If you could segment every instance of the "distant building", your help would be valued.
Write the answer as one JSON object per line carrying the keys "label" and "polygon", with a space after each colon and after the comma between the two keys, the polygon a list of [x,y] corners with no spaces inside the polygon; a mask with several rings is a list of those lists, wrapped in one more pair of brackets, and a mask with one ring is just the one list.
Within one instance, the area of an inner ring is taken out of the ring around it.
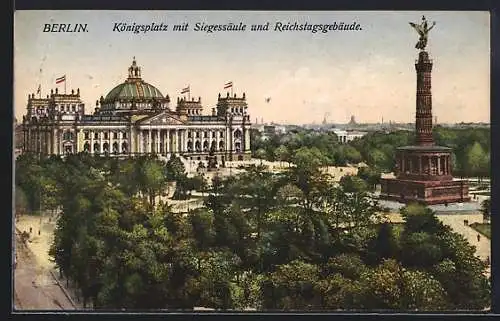
{"label": "distant building", "polygon": [[286,133],[286,127],[284,126],[277,125],[271,124],[273,125],[264,125],[263,127],[263,131],[265,135],[270,136],[278,134],[282,134]]}
{"label": "distant building", "polygon": [[356,139],[358,139],[366,135],[368,133],[364,132],[356,131],[351,131],[339,129],[333,129],[332,131],[336,134],[340,143],[347,143]]}

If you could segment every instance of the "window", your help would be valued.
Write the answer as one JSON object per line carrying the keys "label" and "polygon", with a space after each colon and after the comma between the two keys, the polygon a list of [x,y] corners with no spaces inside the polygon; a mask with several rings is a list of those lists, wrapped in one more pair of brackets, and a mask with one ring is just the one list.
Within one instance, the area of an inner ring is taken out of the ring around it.
{"label": "window", "polygon": [[208,137],[208,133],[206,132],[204,132],[204,138],[207,138]]}
{"label": "window", "polygon": [[125,132],[122,133],[122,138],[126,139],[127,137],[127,133]]}
{"label": "window", "polygon": [[76,105],[72,105],[71,107],[73,112],[76,112]]}
{"label": "window", "polygon": [[220,138],[223,138],[224,137],[224,133],[222,132],[220,132]]}
{"label": "window", "polygon": [[192,132],[190,131],[188,131],[188,138],[192,138]]}
{"label": "window", "polygon": [[89,136],[90,138],[89,132],[85,131],[84,134],[85,139],[90,139]]}
{"label": "window", "polygon": [[105,140],[109,139],[109,136],[107,132],[104,133],[104,138]]}
{"label": "window", "polygon": [[118,138],[118,133],[117,132],[113,132],[113,138],[116,139]]}
{"label": "window", "polygon": [[95,132],[97,133],[94,133],[94,139],[99,139],[99,133]]}

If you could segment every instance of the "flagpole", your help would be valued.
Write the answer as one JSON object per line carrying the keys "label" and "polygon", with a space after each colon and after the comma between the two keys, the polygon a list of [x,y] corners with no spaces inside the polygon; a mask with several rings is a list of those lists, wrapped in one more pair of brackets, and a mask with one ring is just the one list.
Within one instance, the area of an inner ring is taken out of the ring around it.
{"label": "flagpole", "polygon": [[66,75],[63,77],[65,77],[64,81],[64,85],[65,93],[64,93],[66,96]]}
{"label": "flagpole", "polygon": [[190,85],[188,85],[188,101],[190,101],[191,100],[190,95]]}
{"label": "flagpole", "polygon": [[233,97],[233,85],[231,82],[231,97]]}

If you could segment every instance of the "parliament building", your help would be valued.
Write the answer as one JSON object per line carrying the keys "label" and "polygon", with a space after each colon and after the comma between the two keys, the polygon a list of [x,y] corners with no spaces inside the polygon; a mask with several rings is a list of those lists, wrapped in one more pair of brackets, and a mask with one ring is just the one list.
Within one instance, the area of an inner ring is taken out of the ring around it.
{"label": "parliament building", "polygon": [[171,101],[169,95],[164,96],[156,87],[144,81],[141,76],[141,69],[134,60],[128,70],[128,78],[122,83],[113,88],[108,94],[96,101],[95,110],[90,114],[85,114],[85,106],[80,97],[80,89],[67,94],[52,90],[45,98],[28,95],[27,113],[23,118],[23,151],[45,155],[62,155],[84,152],[96,155],[123,156],[158,154],[168,157],[173,154],[182,156],[188,160],[206,160],[210,152],[222,161],[232,161],[250,159],[250,118],[244,92],[241,97],[219,94],[217,104],[209,114],[204,113],[201,98],[195,99],[177,98],[175,109],[171,108]]}

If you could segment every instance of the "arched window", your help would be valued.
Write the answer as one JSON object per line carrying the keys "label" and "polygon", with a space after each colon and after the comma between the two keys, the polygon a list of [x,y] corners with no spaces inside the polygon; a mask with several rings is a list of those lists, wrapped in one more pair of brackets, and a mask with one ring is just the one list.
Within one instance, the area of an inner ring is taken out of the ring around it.
{"label": "arched window", "polygon": [[94,153],[100,153],[100,148],[99,143],[94,143]]}
{"label": "arched window", "polygon": [[90,144],[89,142],[85,142],[84,147],[84,152],[88,152],[86,153],[90,152]]}
{"label": "arched window", "polygon": [[195,142],[195,147],[196,151],[201,151],[201,143],[198,141]]}
{"label": "arched window", "polygon": [[209,144],[208,141],[204,141],[203,145],[203,149],[204,151],[208,151]]}
{"label": "arched window", "polygon": [[191,152],[193,148],[193,144],[192,141],[188,141],[187,146],[188,153],[189,152]]}
{"label": "arched window", "polygon": [[113,145],[113,153],[116,154],[118,153],[118,146],[119,146],[117,142],[114,142]]}
{"label": "arched window", "polygon": [[128,146],[127,142],[123,142],[122,145],[122,153],[124,154],[128,152]]}
{"label": "arched window", "polygon": [[109,145],[107,142],[103,144],[103,151],[104,153],[108,153],[109,151]]}
{"label": "arched window", "polygon": [[222,151],[224,150],[224,145],[225,147],[224,141],[221,140],[219,143],[219,150]]}
{"label": "arched window", "polygon": [[242,137],[242,133],[241,130],[237,129],[234,133],[234,137],[237,138],[237,139]]}

